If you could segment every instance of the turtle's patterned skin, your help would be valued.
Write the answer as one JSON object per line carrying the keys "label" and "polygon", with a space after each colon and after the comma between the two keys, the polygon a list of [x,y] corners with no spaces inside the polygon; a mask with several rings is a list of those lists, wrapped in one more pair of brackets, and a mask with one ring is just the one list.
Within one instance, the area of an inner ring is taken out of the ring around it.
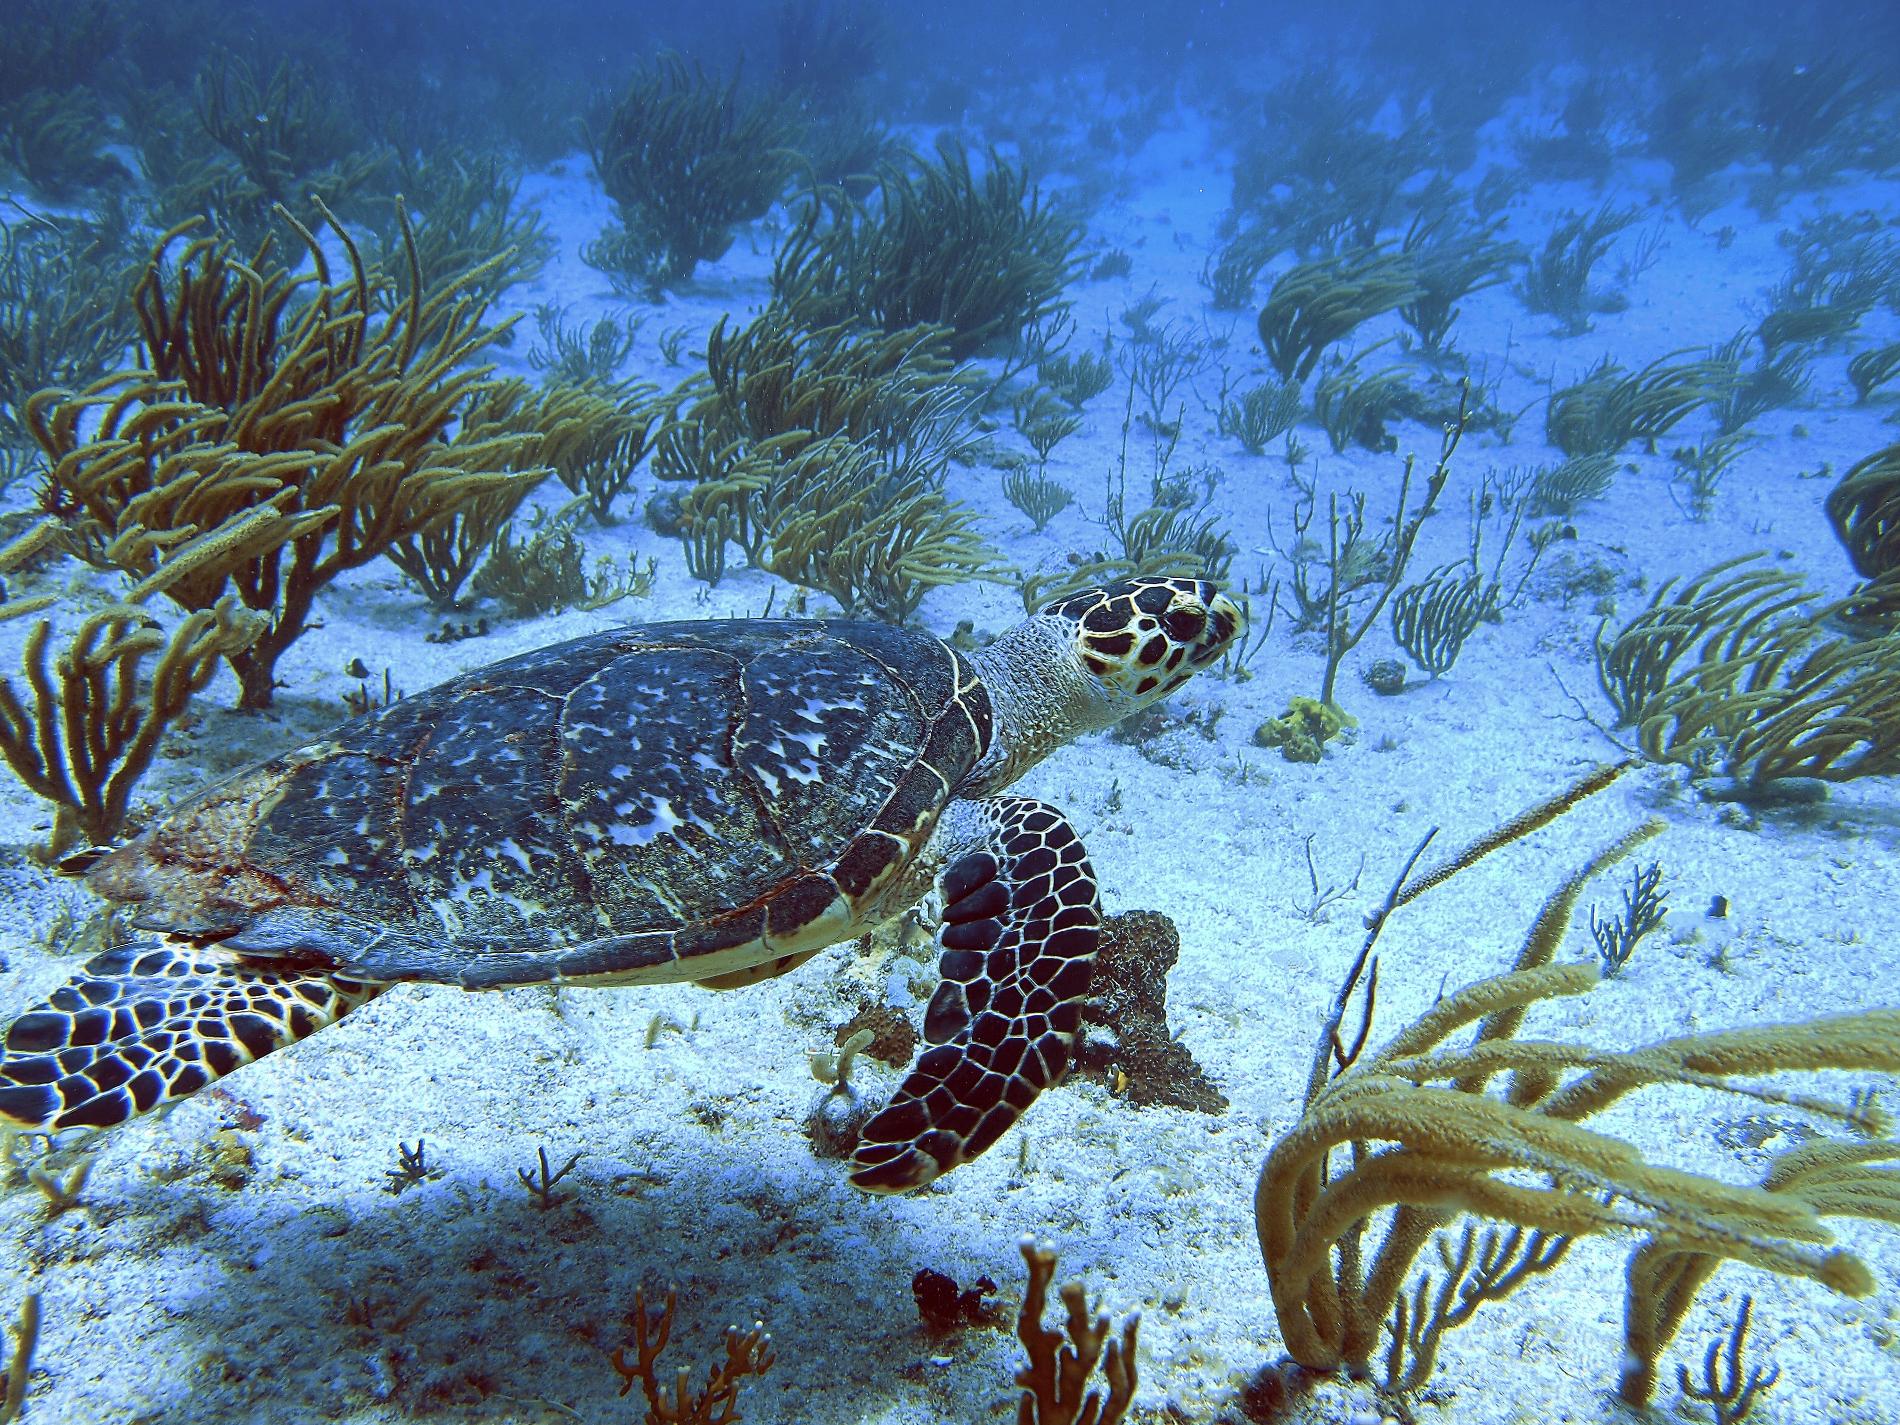
{"label": "turtle's patterned skin", "polygon": [[1055,606],[980,654],[965,656],[932,637],[871,623],[744,620],[642,625],[596,634],[483,668],[339,727],[331,736],[248,770],[188,800],[148,833],[99,859],[87,878],[152,938],[110,951],[8,1028],[0,1055],[0,1119],[39,1130],[107,1126],[190,1093],[246,1062],[323,1027],[393,983],[422,979],[480,989],[549,982],[600,984],[693,980],[723,988],[777,973],[900,912],[937,882],[943,898],[942,982],[925,1015],[926,1053],[864,1131],[853,1180],[874,1191],[911,1189],[985,1149],[1065,1067],[1100,933],[1095,881],[1076,833],[1054,807],[993,793],[1079,727],[1102,725],[1174,687],[1231,639],[1239,613],[1210,587],[1187,580],[1134,581]]}
{"label": "turtle's patterned skin", "polygon": [[990,824],[971,838],[993,849],[970,852],[950,864],[941,878],[940,982],[925,1014],[925,1050],[892,1100],[864,1126],[855,1156],[854,1183],[871,1190],[903,1190],[985,1151],[1066,1068],[1099,943],[1101,916],[1093,873],[1078,835],[1056,809],[1031,799],[1003,797],[952,806],[950,813],[984,818]]}

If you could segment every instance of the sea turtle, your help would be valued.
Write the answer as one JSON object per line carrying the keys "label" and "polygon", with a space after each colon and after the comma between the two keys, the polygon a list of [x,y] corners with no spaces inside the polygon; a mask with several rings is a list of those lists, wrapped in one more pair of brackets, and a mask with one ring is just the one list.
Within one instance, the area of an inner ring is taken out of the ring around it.
{"label": "sea turtle", "polygon": [[396,982],[429,981],[486,989],[541,983],[604,985],[688,980],[723,989],[782,973],[939,891],[941,980],[924,1014],[925,1050],[860,1134],[851,1180],[869,1191],[909,1191],[984,1151],[1065,1068],[1098,948],[1100,915],[1093,873],[1075,829],[1056,807],[1000,792],[1060,743],[1161,699],[1228,647],[1243,622],[1236,604],[1204,581],[1139,577],[1058,600],[973,654],[923,634],[871,622],[757,619],[658,623],[615,628],[499,662],[342,724],[330,735],[203,790],[85,871],[90,885],[150,935],[90,959],[79,976],[8,1026],[0,1059],[0,1121],[31,1130],[103,1127],[185,1097],[238,1067],[328,1025]]}

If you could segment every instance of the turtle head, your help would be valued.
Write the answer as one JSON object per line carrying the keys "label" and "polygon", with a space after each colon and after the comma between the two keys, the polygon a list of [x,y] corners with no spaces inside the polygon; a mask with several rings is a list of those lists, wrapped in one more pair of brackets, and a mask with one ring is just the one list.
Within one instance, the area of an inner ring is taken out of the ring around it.
{"label": "turtle head", "polygon": [[963,786],[969,794],[989,794],[1007,785],[1060,744],[1081,733],[1106,727],[1168,695],[1232,644],[1245,625],[1241,608],[1209,581],[1145,576],[1079,592],[1048,604],[971,658],[987,688],[995,716],[995,738]]}
{"label": "turtle head", "polygon": [[1088,681],[1103,690],[1103,724],[1115,721],[1167,696],[1201,668],[1220,657],[1244,628],[1244,615],[1238,605],[1209,581],[1184,578],[1147,577],[1125,580],[1071,595],[1042,608],[1037,617],[1065,623],[1074,655]]}

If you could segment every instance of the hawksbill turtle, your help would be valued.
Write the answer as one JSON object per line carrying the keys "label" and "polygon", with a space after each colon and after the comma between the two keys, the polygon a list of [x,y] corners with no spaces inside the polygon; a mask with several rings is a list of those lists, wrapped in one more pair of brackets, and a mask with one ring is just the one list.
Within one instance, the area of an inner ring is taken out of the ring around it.
{"label": "hawksbill turtle", "polygon": [[345,723],[328,736],[211,785],[85,870],[91,889],[126,908],[141,938],[90,959],[77,977],[10,1023],[0,1047],[0,1121],[32,1131],[106,1127],[183,1098],[248,1062],[310,1035],[397,982],[431,981],[487,990],[536,983],[593,985],[689,981],[724,989],[782,973],[939,892],[940,981],[923,1016],[924,1048],[891,1098],[864,1122],[850,1178],[867,1191],[911,1191],[986,1150],[1066,1067],[1101,936],[1097,885],[1078,833],[1058,808],[1003,790],[1059,744],[1160,700],[1227,648],[1243,624],[1237,604],[1203,580],[1139,577],[1057,600],[972,654],[921,633],[869,622],[754,619],[655,623],[611,629],[499,662]]}

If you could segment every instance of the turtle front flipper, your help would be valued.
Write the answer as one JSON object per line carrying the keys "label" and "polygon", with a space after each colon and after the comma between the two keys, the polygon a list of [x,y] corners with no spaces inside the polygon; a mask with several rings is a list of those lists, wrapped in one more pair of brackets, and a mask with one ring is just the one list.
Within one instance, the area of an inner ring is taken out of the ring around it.
{"label": "turtle front flipper", "polygon": [[35,1131],[111,1126],[186,1097],[243,1065],[329,1025],[386,987],[289,957],[250,956],[180,937],[162,936],[117,947],[86,962],[81,973],[9,1025],[0,1041],[0,1123]]}
{"label": "turtle front flipper", "polygon": [[1002,797],[950,806],[935,838],[948,863],[938,878],[944,916],[937,934],[942,979],[925,1013],[924,1040],[929,1044],[889,1102],[862,1129],[850,1181],[869,1192],[911,1191],[984,1152],[1067,1067],[1100,940],[1101,920],[1095,876],[1077,832],[1058,810],[1034,799]]}

